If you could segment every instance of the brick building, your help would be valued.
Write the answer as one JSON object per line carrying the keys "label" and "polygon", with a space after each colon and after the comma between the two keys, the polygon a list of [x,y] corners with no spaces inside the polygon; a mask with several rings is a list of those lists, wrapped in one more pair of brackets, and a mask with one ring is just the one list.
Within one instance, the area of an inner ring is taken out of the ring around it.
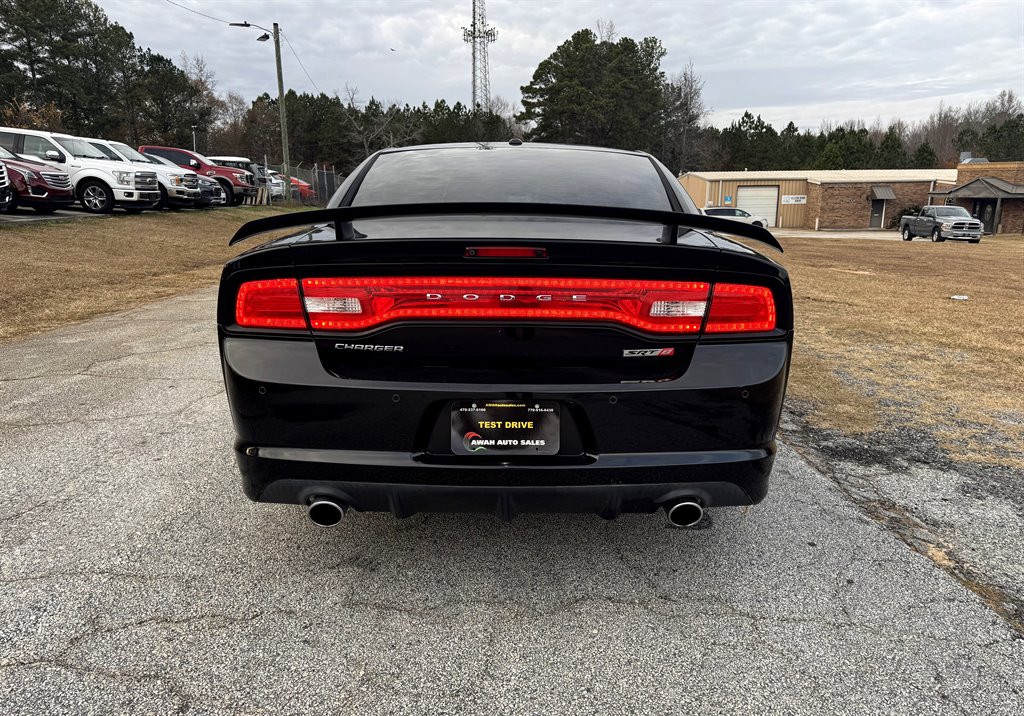
{"label": "brick building", "polygon": [[680,182],[698,207],[733,207],[766,217],[771,226],[786,228],[856,229],[885,228],[908,207],[925,205],[931,193],[944,191],[957,185],[957,170],[835,170],[811,171],[691,172],[678,177]]}
{"label": "brick building", "polygon": [[975,161],[958,165],[956,186],[947,190],[937,190],[930,193],[931,204],[954,204],[962,206],[984,223],[986,233],[1024,233],[1024,162],[989,162]]}

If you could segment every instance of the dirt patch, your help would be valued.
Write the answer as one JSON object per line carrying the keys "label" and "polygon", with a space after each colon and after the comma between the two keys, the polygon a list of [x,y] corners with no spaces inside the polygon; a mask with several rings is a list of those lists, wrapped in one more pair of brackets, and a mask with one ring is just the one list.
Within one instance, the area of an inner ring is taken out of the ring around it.
{"label": "dirt patch", "polygon": [[[1024,237],[986,238],[981,244],[913,242],[869,242],[858,240],[793,238],[782,241],[787,252],[782,259],[792,278],[796,308],[796,336],[789,396],[810,406],[806,418],[811,425],[856,434],[872,433],[880,425],[927,429],[952,458],[1022,468],[1024,464],[1024,423],[1017,418],[1024,410]],[[969,295],[968,301],[950,300],[953,295]]]}
{"label": "dirt patch", "polygon": [[115,214],[111,216],[71,222],[19,224],[0,228],[0,264],[3,268],[3,279],[0,283],[0,343],[102,315],[216,283],[222,264],[248,246],[227,247],[227,242],[236,229],[246,221],[289,211],[278,207],[227,207],[205,211],[151,212],[139,215]]}

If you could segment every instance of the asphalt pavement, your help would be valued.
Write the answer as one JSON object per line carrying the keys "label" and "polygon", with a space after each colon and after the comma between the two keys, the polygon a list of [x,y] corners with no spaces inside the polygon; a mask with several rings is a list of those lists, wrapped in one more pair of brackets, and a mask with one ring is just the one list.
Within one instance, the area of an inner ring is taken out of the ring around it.
{"label": "asphalt pavement", "polygon": [[1024,712],[1024,639],[981,599],[868,515],[792,449],[782,444],[768,500],[752,509],[718,509],[700,529],[667,529],[662,515],[628,515],[610,523],[591,515],[527,515],[505,524],[488,515],[421,515],[398,521],[389,515],[350,513],[338,529],[311,526],[298,507],[250,503],[242,496],[230,449],[232,430],[221,383],[213,320],[214,292],[206,290],[0,347],[0,708],[4,714],[313,714],[755,714],[1019,714]]}

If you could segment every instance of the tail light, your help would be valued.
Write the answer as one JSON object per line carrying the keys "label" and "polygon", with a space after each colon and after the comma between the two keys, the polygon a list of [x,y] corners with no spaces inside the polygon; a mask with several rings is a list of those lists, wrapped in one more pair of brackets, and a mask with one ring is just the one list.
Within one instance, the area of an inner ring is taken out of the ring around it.
{"label": "tail light", "polygon": [[709,333],[742,332],[756,332],[773,330],[776,325],[776,311],[773,296],[769,288],[757,286],[730,284],[716,284],[714,290],[705,331]]}
{"label": "tail light", "polygon": [[236,321],[240,326],[287,329],[303,329],[307,327],[298,290],[298,282],[294,279],[270,279],[243,283],[239,289],[236,301]]}
{"label": "tail light", "polygon": [[302,279],[302,289],[312,328],[320,330],[361,330],[392,321],[418,319],[508,319],[574,321],[609,321],[656,333],[694,333],[700,330],[708,298],[709,284],[691,282],[483,277],[389,277],[385,278],[322,278]]}
{"label": "tail light", "polygon": [[275,279],[245,282],[239,288],[236,303],[236,321],[239,326],[282,329],[312,329],[324,331],[354,331],[402,320],[492,319],[595,322],[612,322],[653,333],[698,334],[707,314],[706,333],[761,332],[775,329],[776,313],[772,292],[765,287],[731,284],[716,284],[712,293],[710,283],[631,280],[480,277],[381,277],[377,278],[306,278],[300,283],[294,279]]}

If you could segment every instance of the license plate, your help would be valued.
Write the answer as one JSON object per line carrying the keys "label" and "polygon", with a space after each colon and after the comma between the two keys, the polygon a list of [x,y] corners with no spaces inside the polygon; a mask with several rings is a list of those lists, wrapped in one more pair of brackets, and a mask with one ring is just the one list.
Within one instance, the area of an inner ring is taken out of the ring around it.
{"label": "license plate", "polygon": [[511,400],[453,401],[451,412],[451,448],[455,454],[489,455],[556,454],[559,449],[559,403],[547,401]]}

